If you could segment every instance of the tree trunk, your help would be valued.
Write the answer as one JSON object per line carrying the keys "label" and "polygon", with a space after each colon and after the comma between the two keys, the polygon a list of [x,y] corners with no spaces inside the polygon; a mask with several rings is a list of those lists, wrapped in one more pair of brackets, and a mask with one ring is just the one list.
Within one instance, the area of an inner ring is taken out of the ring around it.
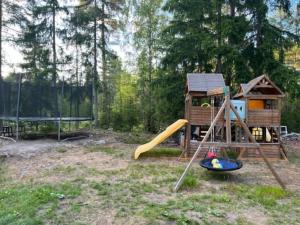
{"label": "tree trunk", "polygon": [[55,3],[53,3],[52,8],[52,42],[53,60],[53,69],[52,74],[53,72],[52,79],[53,95],[53,101],[55,117],[59,115],[58,109],[58,105],[57,86],[57,63],[56,44],[56,7]]}
{"label": "tree trunk", "polygon": [[[4,95],[4,86],[2,78],[2,18],[3,20],[2,11],[2,0],[0,0],[0,80],[1,96],[1,101],[2,105],[0,109],[1,111],[0,113],[3,114],[4,114],[5,110]],[[2,128],[3,122],[1,119],[0,123],[0,127]]]}
{"label": "tree trunk", "polygon": [[36,76],[38,76],[37,69],[37,62],[36,64],[37,60],[37,53],[36,55],[37,49],[37,41],[36,34],[34,34],[35,42],[33,45],[33,64],[34,74],[33,72],[34,79],[35,79],[39,78]]}
{"label": "tree trunk", "polygon": [[[95,127],[99,127],[98,108],[98,96],[97,89],[98,91],[97,84],[98,79],[97,68],[97,19],[95,13],[94,15],[93,34],[93,39],[94,60],[94,66],[93,70],[94,70],[92,82],[93,96],[93,111],[95,123]],[[94,7],[95,11],[97,7],[97,3],[96,0],[94,0]]]}
{"label": "tree trunk", "polygon": [[[262,53],[261,49],[262,43],[262,28],[263,18],[264,16],[262,11],[258,9],[256,9],[256,21],[255,25],[256,33],[256,47],[258,55],[262,57]],[[255,76],[259,76],[259,75],[263,74],[263,69],[260,65],[255,71],[254,69],[255,75]]]}
{"label": "tree trunk", "polygon": [[2,18],[3,20],[2,11],[2,4],[3,6],[2,0],[0,0],[0,81],[2,81]]}
{"label": "tree trunk", "polygon": [[[219,0],[218,2],[217,11],[217,41],[218,51],[220,51],[221,44],[221,10],[222,4]],[[222,69],[221,66],[222,68],[222,60],[221,62],[222,58],[221,53],[219,52],[217,56],[217,60],[216,71],[217,73],[221,73]]]}
{"label": "tree trunk", "polygon": [[[229,64],[229,68],[227,70],[225,82],[227,86],[231,86],[232,81],[233,73],[234,60],[232,60],[230,66]],[[232,21],[234,20],[235,14],[235,0],[231,0],[229,1],[230,9],[230,16]],[[231,36],[229,36],[228,41],[228,45],[230,46],[234,45],[233,37]]]}
{"label": "tree trunk", "polygon": [[[79,53],[77,39],[78,30],[77,27],[77,23],[76,26],[76,31],[75,29],[76,35],[76,44],[75,42],[76,57],[75,61],[76,67],[75,71],[76,81],[76,117],[79,117],[79,96],[80,98],[79,91]],[[76,125],[76,129],[80,128],[79,127],[79,123],[77,120],[75,127]]]}
{"label": "tree trunk", "polygon": [[153,67],[152,62],[153,58],[153,54],[152,47],[153,49],[152,40],[152,16],[150,12],[149,19],[148,38],[148,93],[149,109],[147,113],[147,126],[146,126],[148,131],[153,131],[153,112],[152,107],[153,109],[152,102],[152,77]]}
{"label": "tree trunk", "polygon": [[108,86],[107,73],[107,69],[106,54],[106,50],[105,31],[105,20],[104,22],[105,16],[105,1],[102,1],[102,5],[101,9],[102,13],[101,22],[101,43],[102,49],[101,47],[102,55],[102,71],[103,85],[104,99],[103,103],[104,103],[103,107],[104,111],[104,117],[105,119],[104,124],[106,128],[108,128],[110,124],[110,119],[109,100]]}
{"label": "tree trunk", "polygon": [[279,53],[279,62],[283,64],[284,64],[285,60],[285,53],[283,45],[283,42],[282,44],[283,41],[281,41],[281,45]]}

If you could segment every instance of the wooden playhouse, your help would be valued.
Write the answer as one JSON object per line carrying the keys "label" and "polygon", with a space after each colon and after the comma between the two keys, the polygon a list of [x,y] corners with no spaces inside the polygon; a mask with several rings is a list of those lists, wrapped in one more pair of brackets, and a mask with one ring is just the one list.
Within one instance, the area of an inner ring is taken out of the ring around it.
{"label": "wooden playhouse", "polygon": [[[286,159],[284,151],[280,142],[280,122],[281,114],[280,110],[281,100],[284,96],[282,92],[265,74],[250,81],[246,84],[241,84],[238,93],[234,96],[232,101],[235,106],[235,109],[241,113],[241,116],[263,151],[268,158],[277,159]],[[218,112],[224,99],[224,93],[217,91],[221,89],[226,89],[225,83],[222,74],[188,73],[185,91],[185,117],[189,122],[186,127],[184,138],[184,156],[191,157],[197,149],[199,145],[209,128],[212,121]],[[236,150],[240,153],[239,158],[260,158],[260,154],[257,149],[248,144],[248,140],[243,133],[238,122],[233,117],[229,123],[226,123],[225,114],[217,121],[211,136],[210,141],[215,143],[222,142],[226,135],[226,126],[230,126],[230,146],[236,146]],[[208,146],[203,148],[200,153],[200,157],[204,156],[208,149]],[[226,146],[219,145],[220,148],[226,148]]]}

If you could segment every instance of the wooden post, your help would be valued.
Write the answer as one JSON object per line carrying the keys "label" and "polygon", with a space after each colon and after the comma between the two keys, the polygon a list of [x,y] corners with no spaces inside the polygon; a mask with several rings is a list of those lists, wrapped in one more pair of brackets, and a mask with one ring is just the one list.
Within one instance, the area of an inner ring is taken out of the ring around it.
{"label": "wooden post", "polygon": [[280,150],[281,156],[282,156],[284,160],[289,161],[285,153],[286,152],[287,152],[285,148],[283,143],[280,143]]}
{"label": "wooden post", "polygon": [[243,149],[242,147],[238,157],[237,158],[238,160],[242,158],[246,150],[246,149],[244,146]]}
{"label": "wooden post", "polygon": [[190,114],[191,113],[192,101],[192,97],[189,93],[188,95],[187,106],[187,118],[186,118],[189,122],[186,127],[186,142],[185,147],[186,145],[186,149],[185,151],[187,155],[190,151],[191,132]]}
{"label": "wooden post", "polygon": [[248,119],[248,98],[245,98],[245,120],[247,123]]}
{"label": "wooden post", "polygon": [[223,111],[224,111],[226,104],[228,104],[228,98],[226,98],[223,104],[215,118],[212,123],[209,129],[201,142],[198,147],[192,158],[186,167],[183,173],[180,178],[177,182],[174,188],[175,191],[178,191],[187,173],[195,159],[199,153],[204,142],[205,143],[209,137],[210,133],[211,133],[213,128],[221,116]]}
{"label": "wooden post", "polygon": [[[274,169],[269,161],[265,155],[265,153],[260,149],[262,148],[258,147],[258,151],[259,151],[263,159],[267,165],[268,167],[271,171],[277,181],[283,189],[286,189],[285,185],[279,176]],[[240,122],[244,130],[247,134],[251,141],[251,142],[256,143],[257,143],[255,139],[252,135],[245,123],[242,120],[237,112],[234,108],[234,107],[230,101],[230,106],[232,110]]]}
{"label": "wooden post", "polygon": [[228,94],[225,98],[227,99],[226,104],[227,102],[226,106],[226,110],[225,112],[226,118],[226,143],[231,143],[231,127],[230,112],[230,100],[229,93]]}

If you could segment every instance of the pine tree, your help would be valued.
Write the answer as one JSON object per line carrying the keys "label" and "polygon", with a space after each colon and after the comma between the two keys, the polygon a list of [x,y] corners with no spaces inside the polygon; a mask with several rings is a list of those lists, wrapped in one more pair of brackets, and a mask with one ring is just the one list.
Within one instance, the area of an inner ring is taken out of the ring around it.
{"label": "pine tree", "polygon": [[[76,99],[75,108],[75,115],[79,118],[79,111],[80,99],[81,93],[79,93],[79,87],[82,82],[82,72],[80,72],[80,68],[85,67],[82,56],[82,52],[87,43],[91,41],[91,35],[87,33],[85,29],[86,17],[88,16],[82,8],[86,6],[83,2],[83,5],[69,7],[70,16],[65,21],[66,28],[62,30],[62,38],[65,42],[65,44],[71,47],[75,52],[75,53],[71,55],[76,55],[73,57],[71,57],[72,62],[70,82],[72,84],[75,79],[76,88],[76,92],[70,97]],[[87,84],[92,83],[89,77],[85,77],[85,78]],[[70,105],[70,116],[72,113],[72,105]],[[79,128],[79,123],[76,123],[76,127]]]}
{"label": "pine tree", "polygon": [[139,85],[141,94],[141,105],[143,117],[144,124],[147,131],[155,131],[155,121],[154,116],[155,112],[154,107],[153,90],[153,85],[157,68],[156,66],[159,62],[159,58],[160,58],[158,49],[159,47],[159,39],[160,31],[162,28],[162,24],[165,19],[165,16],[161,14],[160,9],[162,4],[162,0],[142,0],[136,2],[135,19],[134,23],[137,30],[134,35],[135,44],[138,54],[138,72],[140,77],[139,81]]}
{"label": "pine tree", "polygon": [[[97,128],[100,125],[98,107],[99,102],[98,98],[98,94],[100,91],[100,87],[102,87],[103,99],[102,104],[102,108],[103,120],[102,125],[105,127],[109,127],[110,121],[110,100],[109,102],[110,97],[109,94],[108,63],[110,59],[110,56],[114,56],[113,52],[109,48],[109,35],[116,31],[118,28],[118,22],[116,18],[117,13],[121,10],[122,6],[125,3],[121,0],[112,1],[100,0],[95,0],[89,1],[85,0],[80,2],[86,6],[83,10],[84,17],[82,17],[82,23],[85,27],[85,32],[92,34],[91,38],[92,44],[87,43],[87,48],[91,49],[93,60],[93,94],[95,124]],[[101,59],[101,80],[98,73],[99,65],[98,60]],[[85,62],[89,62],[88,58]],[[84,55],[89,57],[89,54]],[[99,55],[99,50],[101,51]],[[100,85],[100,80],[102,81]]]}
{"label": "pine tree", "polygon": [[28,74],[26,78],[30,80],[37,80],[48,79],[49,73],[48,65],[50,64],[50,51],[46,48],[47,40],[43,36],[45,29],[45,21],[38,21],[38,15],[36,12],[36,1],[28,1],[23,5],[14,5],[14,15],[11,22],[18,26],[22,32],[17,35],[15,39],[16,44],[21,47],[21,52],[24,57],[24,63],[20,65],[26,72]]}
{"label": "pine tree", "polygon": [[124,2],[123,0],[117,0],[111,1],[101,0],[101,11],[102,13],[100,21],[101,39],[101,44],[100,42],[101,49],[102,71],[103,95],[103,109],[104,119],[103,123],[104,127],[109,128],[111,121],[111,103],[110,99],[112,99],[110,91],[110,83],[109,72],[110,68],[109,67],[110,61],[114,60],[116,57],[113,51],[110,50],[109,45],[109,41],[108,37],[117,30],[118,30],[120,26],[120,22],[117,18],[118,14],[122,9]]}
{"label": "pine tree", "polygon": [[[58,116],[59,111],[58,106],[58,94],[57,89],[58,69],[57,46],[57,37],[58,33],[57,22],[57,14],[63,12],[67,13],[67,9],[63,7],[60,6],[57,0],[41,0],[37,2],[36,1],[35,9],[38,16],[43,22],[46,29],[44,33],[48,40],[48,43],[51,43],[52,66],[51,71],[52,75],[51,79],[52,83],[53,103],[54,107],[54,116]],[[50,16],[51,20],[48,19]]]}

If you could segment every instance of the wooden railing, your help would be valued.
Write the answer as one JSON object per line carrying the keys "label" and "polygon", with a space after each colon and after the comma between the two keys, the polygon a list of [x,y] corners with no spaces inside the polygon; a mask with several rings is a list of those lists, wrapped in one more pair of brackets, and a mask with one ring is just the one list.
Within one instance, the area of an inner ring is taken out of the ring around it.
{"label": "wooden railing", "polygon": [[278,110],[266,109],[262,109],[264,110],[248,110],[247,117],[247,122],[248,126],[280,126],[280,111]]}
{"label": "wooden railing", "polygon": [[[265,155],[269,158],[273,158],[280,159],[282,158],[280,151],[280,144],[278,143],[260,143],[260,147],[263,152],[264,150]],[[249,148],[245,152],[242,157],[249,158],[261,158],[259,151],[257,149]]]}
{"label": "wooden railing", "polygon": [[[212,121],[211,120],[211,107],[192,106],[191,108],[189,122],[193,125],[210,125]],[[219,108],[214,107],[216,108],[214,108],[215,116],[216,116],[218,112]],[[223,115],[218,122],[219,123],[223,122],[224,120],[224,115]]]}

